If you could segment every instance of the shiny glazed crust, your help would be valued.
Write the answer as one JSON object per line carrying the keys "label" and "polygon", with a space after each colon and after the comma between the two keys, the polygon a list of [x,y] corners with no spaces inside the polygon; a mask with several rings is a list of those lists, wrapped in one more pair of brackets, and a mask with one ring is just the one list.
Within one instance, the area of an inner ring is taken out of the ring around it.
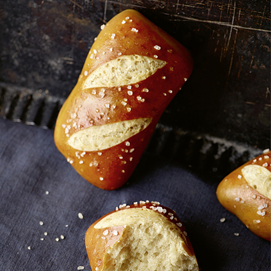
{"label": "shiny glazed crust", "polygon": [[[102,222],[110,216],[109,222],[110,224],[112,215],[117,212],[127,211],[132,211],[136,209],[145,213],[146,209],[151,210],[159,216],[165,217],[169,222],[171,229],[170,231],[174,231],[173,228],[178,231],[179,236],[182,241],[182,247],[188,258],[192,259],[194,268],[188,269],[184,266],[184,269],[179,270],[193,270],[194,271],[199,270],[194,251],[184,226],[174,211],[169,208],[163,206],[158,202],[139,201],[141,202],[128,205],[125,204],[116,208],[116,210],[105,215],[92,224],[87,231],[85,237],[85,243],[87,252],[92,270],[98,271],[107,270],[111,270],[109,265],[104,262],[106,258],[105,254],[108,249],[114,249],[114,245],[124,239],[123,235],[126,228],[127,220],[125,224],[121,222],[112,220],[112,226],[108,226],[108,221],[103,226]],[[147,227],[147,223],[155,223],[151,221],[146,221],[142,223],[143,227]],[[145,236],[146,241],[149,243],[148,236]],[[132,219],[136,215],[132,213],[131,215]],[[129,214],[124,216],[129,220]],[[160,227],[165,227],[165,225],[161,223]],[[174,241],[167,239],[167,243]],[[169,258],[171,253],[167,251]],[[128,222],[127,227],[131,226]],[[130,255],[126,255],[129,259]],[[149,250],[149,257],[151,254]],[[123,269],[116,269],[121,271]],[[177,256],[181,258],[181,255]],[[143,259],[139,260],[143,262]],[[141,270],[140,268],[135,270]],[[144,213],[142,216],[145,217]]]}
{"label": "shiny glazed crust", "polygon": [[[111,190],[121,187],[128,179],[134,170],[141,156],[149,141],[153,131],[161,115],[167,106],[183,85],[191,74],[193,63],[189,52],[183,46],[136,11],[132,10],[126,10],[116,16],[104,26],[93,45],[88,55],[77,84],[64,104],[59,114],[56,124],[54,137],[56,146],[78,173],[89,182],[102,189]],[[119,86],[86,88],[86,79],[105,63],[115,63],[114,60],[127,56],[137,56],[146,57],[143,59],[160,60],[167,62],[163,65],[147,78],[136,83]],[[118,144],[102,150],[86,151],[72,147],[68,141],[75,133],[92,127],[118,123],[137,119],[146,119],[151,120],[147,127]]]}
{"label": "shiny glazed crust", "polygon": [[255,234],[264,239],[271,241],[271,200],[267,197],[260,193],[246,181],[245,177],[243,174],[242,169],[251,165],[257,165],[263,167],[269,171],[271,171],[271,152],[269,151],[244,164],[231,173],[222,180],[217,189],[217,197],[220,203],[229,211],[236,215],[246,226],[249,229]]}

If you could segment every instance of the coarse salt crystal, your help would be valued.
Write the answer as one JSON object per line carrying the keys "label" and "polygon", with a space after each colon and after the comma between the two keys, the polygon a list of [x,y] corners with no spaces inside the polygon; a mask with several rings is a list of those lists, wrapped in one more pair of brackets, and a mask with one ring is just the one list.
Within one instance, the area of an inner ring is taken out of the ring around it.
{"label": "coarse salt crystal", "polygon": [[156,46],[155,44],[154,49],[159,50],[161,50],[161,47],[157,45]]}
{"label": "coarse salt crystal", "polygon": [[263,216],[265,215],[265,211],[260,212],[262,211],[257,211],[257,214]]}
{"label": "coarse salt crystal", "polygon": [[162,213],[163,212],[163,208],[161,207],[159,207],[157,208],[158,212]]}

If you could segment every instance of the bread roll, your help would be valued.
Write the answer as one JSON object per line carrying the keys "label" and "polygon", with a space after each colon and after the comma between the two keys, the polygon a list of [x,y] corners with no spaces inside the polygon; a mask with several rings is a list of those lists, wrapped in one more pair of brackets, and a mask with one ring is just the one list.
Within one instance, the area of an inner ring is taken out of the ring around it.
{"label": "bread roll", "polygon": [[54,137],[56,146],[80,175],[91,183],[100,188],[110,190],[119,188],[126,182],[134,170],[141,156],[149,141],[153,131],[161,115],[169,103],[187,80],[192,71],[192,59],[187,49],[136,11],[127,9],[116,16],[104,26],[90,50],[79,78],[78,82],[61,109],[56,124]]}
{"label": "bread roll", "polygon": [[271,241],[271,165],[271,151],[265,151],[264,153],[238,168],[222,180],[217,189],[217,197],[221,204],[228,210],[234,214],[255,234],[264,239]]}
{"label": "bread roll", "polygon": [[85,244],[91,267],[93,271],[126,271],[130,270],[145,271],[194,271],[199,270],[197,261],[192,247],[187,235],[186,230],[174,211],[161,205],[157,202],[141,202],[128,206],[124,205],[112,212],[104,216],[91,225],[86,233],[85,240]]}

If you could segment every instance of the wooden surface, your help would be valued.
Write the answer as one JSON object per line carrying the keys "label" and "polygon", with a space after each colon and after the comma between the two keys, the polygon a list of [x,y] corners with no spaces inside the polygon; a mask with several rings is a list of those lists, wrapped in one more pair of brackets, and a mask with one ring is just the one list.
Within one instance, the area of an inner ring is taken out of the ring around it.
{"label": "wooden surface", "polygon": [[[119,12],[128,8],[136,9],[182,43],[192,52],[195,63],[193,74],[182,90],[171,103],[159,123],[193,132],[207,134],[232,141],[241,142],[259,148],[268,148],[270,143],[270,1],[191,1],[174,0],[162,1],[112,1],[84,0],[47,1],[35,0],[9,1],[5,0],[0,2],[0,85],[25,88],[34,93],[38,91],[57,99],[65,99],[75,84],[88,52],[102,25]],[[0,110],[4,102],[6,93],[3,89],[0,95]],[[179,117],[174,119],[170,116],[177,113]],[[1,116],[7,117],[2,109]]]}

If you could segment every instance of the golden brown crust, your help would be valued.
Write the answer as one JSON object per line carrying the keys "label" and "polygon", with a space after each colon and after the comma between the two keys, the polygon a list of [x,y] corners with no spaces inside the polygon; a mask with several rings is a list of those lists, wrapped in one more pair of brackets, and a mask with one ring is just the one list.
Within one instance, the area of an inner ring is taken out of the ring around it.
{"label": "golden brown crust", "polygon": [[[191,74],[193,62],[189,52],[183,46],[136,11],[132,10],[126,10],[113,18],[104,28],[98,36],[88,55],[77,84],[60,111],[57,121],[54,136],[56,145],[59,150],[67,159],[81,176],[96,186],[108,190],[117,189],[125,183],[132,173],[149,141],[153,131],[163,111]],[[130,55],[138,55],[166,61],[166,65],[148,78],[130,86],[114,87],[100,87],[83,89],[84,82],[89,74],[102,65],[121,56],[128,56]],[[79,151],[71,147],[67,142],[70,136],[82,129],[97,125],[101,125],[140,118],[151,118],[152,122],[147,128],[123,142],[106,150],[89,152]],[[132,95],[128,94],[128,90],[132,90]]]}
{"label": "golden brown crust", "polygon": [[271,241],[271,200],[257,191],[249,185],[242,173],[242,169],[246,166],[251,165],[257,165],[262,166],[270,171],[271,171],[270,163],[271,161],[271,152],[267,152],[246,163],[231,173],[222,180],[217,189],[217,197],[219,201],[226,209],[234,214],[255,234],[262,238]]}
{"label": "golden brown crust", "polygon": [[[94,229],[95,224],[91,225],[91,226],[88,230],[85,237],[85,242],[87,254],[90,255],[89,258],[90,264],[93,270],[96,270],[92,267],[99,267],[103,265],[104,259],[104,254],[107,248],[111,246],[121,238],[122,232],[124,228],[124,226],[116,226],[108,228],[102,229]],[[116,235],[113,233],[115,232],[119,233]],[[106,235],[103,233],[107,230]]]}

